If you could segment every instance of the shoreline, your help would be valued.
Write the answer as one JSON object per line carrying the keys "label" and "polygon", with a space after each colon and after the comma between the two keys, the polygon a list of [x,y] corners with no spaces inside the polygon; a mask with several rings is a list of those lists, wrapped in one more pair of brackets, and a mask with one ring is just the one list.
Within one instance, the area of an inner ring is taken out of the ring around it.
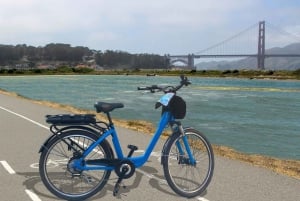
{"label": "shoreline", "polygon": [[30,76],[53,75],[124,75],[128,76],[132,75],[149,76],[178,76],[183,74],[189,77],[226,78],[256,79],[277,80],[300,80],[300,69],[296,70],[258,70],[254,69],[226,70],[193,70],[183,69],[179,70],[163,69],[118,69],[96,70],[92,70],[94,71],[84,73],[80,72],[74,72],[70,71],[64,72],[57,71],[53,71],[49,70],[43,70],[43,72],[37,73],[32,70],[17,70],[12,73],[0,73],[0,76]]}
{"label": "shoreline", "polygon": [[[266,168],[271,170],[277,173],[289,176],[300,180],[300,160],[295,160],[281,159],[262,155],[254,154],[249,154],[236,151],[232,148],[220,145],[212,145],[215,155],[227,158],[234,160],[237,160],[251,164],[255,166]],[[85,110],[73,107],[74,106],[65,105],[48,101],[34,100],[23,96],[16,93],[7,91],[0,88],[0,93],[6,95],[24,99],[28,100],[34,103],[57,109],[63,110],[67,112],[79,114],[90,113],[97,115],[97,119],[103,119],[104,117],[103,115],[90,110]],[[118,126],[130,129],[135,131],[142,132],[148,134],[153,134],[155,130],[154,126],[150,123],[145,121],[138,120],[132,121],[128,121],[124,120],[114,119],[115,124]],[[162,138],[166,139],[170,133],[165,132],[162,137]]]}

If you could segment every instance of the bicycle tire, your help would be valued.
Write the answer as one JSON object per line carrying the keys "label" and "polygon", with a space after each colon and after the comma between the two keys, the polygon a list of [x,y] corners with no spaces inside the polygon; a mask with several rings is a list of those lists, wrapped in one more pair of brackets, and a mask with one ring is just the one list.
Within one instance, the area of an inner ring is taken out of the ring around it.
{"label": "bicycle tire", "polygon": [[[162,158],[162,163],[165,177],[167,182],[174,192],[184,197],[190,198],[201,195],[205,191],[211,180],[213,175],[214,165],[214,157],[213,150],[211,145],[205,136],[200,132],[192,128],[184,129],[185,134],[188,138],[188,141],[193,155],[196,160],[196,165],[188,164],[188,162],[180,162],[180,158],[185,156],[179,154],[176,143],[178,142],[184,147],[182,140],[182,135],[174,135],[170,140],[166,146],[166,149]],[[188,158],[186,152],[185,154],[186,161]]]}
{"label": "bicycle tire", "polygon": [[[40,156],[39,167],[40,176],[42,181],[49,191],[58,197],[67,200],[84,200],[94,195],[104,187],[110,177],[111,171],[101,171],[102,174],[97,171],[86,171],[78,172],[78,176],[75,176],[70,170],[68,166],[69,162],[74,155],[74,150],[60,139],[66,140],[70,139],[80,144],[85,149],[99,138],[96,135],[90,132],[82,130],[70,130],[62,133],[52,139],[46,146]],[[88,159],[98,159],[103,158],[112,159],[113,155],[110,146],[106,140],[105,140],[95,148],[93,153],[89,154]]]}

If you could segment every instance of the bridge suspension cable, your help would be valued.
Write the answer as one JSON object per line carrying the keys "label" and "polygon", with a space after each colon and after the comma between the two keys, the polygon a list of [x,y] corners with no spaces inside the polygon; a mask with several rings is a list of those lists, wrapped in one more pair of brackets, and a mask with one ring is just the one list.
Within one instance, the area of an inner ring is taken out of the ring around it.
{"label": "bridge suspension cable", "polygon": [[266,26],[268,31],[268,35],[272,35],[268,37],[268,44],[267,42],[268,48],[270,48],[276,46],[287,45],[287,43],[299,43],[300,41],[300,36],[298,36],[285,30],[280,27],[275,25],[268,22],[266,22]]}
{"label": "bridge suspension cable", "polygon": [[[225,54],[229,54],[229,52],[238,52],[240,53],[242,51],[230,50],[224,50],[227,48],[223,46],[227,45],[225,44],[230,44],[227,46],[235,46],[235,48],[239,46],[237,45],[233,45],[228,43],[236,43],[233,41],[237,40],[240,42],[239,38],[245,38],[243,42],[248,41],[252,41],[252,44],[254,39],[253,36],[255,36],[255,40],[257,40],[257,23],[255,23],[242,31],[230,37],[225,40],[218,43],[195,53],[200,55],[203,54],[203,55],[208,54],[216,54],[215,52],[219,52],[217,54],[223,54],[225,51],[226,53]],[[257,49],[256,44],[250,49],[254,49],[252,51]],[[247,48],[249,53],[249,45]],[[248,35],[246,37],[242,37],[246,35]],[[251,39],[249,40],[249,36]],[[222,51],[219,50],[222,49]]]}

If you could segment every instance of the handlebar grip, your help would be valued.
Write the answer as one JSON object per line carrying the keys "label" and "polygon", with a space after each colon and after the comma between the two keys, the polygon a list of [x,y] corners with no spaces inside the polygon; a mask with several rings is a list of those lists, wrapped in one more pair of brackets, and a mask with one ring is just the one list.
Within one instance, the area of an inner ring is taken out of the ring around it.
{"label": "handlebar grip", "polygon": [[188,78],[183,75],[180,75],[181,80],[180,84],[181,82],[181,85],[183,85],[187,86],[191,84],[191,83],[188,79]]}
{"label": "handlebar grip", "polygon": [[138,87],[137,90],[149,90],[149,88],[147,87]]}
{"label": "handlebar grip", "polygon": [[153,86],[145,87],[139,87],[136,89],[141,90],[152,90],[159,89],[161,88],[156,85],[151,85]]}

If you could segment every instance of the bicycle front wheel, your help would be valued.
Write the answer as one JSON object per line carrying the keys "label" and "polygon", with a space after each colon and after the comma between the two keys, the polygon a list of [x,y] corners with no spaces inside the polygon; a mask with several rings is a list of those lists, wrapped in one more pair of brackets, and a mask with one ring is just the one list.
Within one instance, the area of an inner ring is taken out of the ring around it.
{"label": "bicycle front wheel", "polygon": [[[74,169],[71,164],[78,158],[79,158],[82,152],[98,139],[96,135],[87,131],[79,130],[70,130],[62,133],[52,139],[46,146],[40,156],[39,168],[41,179],[48,190],[58,197],[67,200],[84,200],[92,196],[101,190],[107,182],[111,172],[109,171],[79,171]],[[103,158],[112,159],[113,157],[110,147],[107,141],[103,141],[87,156],[87,160],[99,159]]]}
{"label": "bicycle front wheel", "polygon": [[206,188],[209,184],[212,178],[214,166],[214,158],[213,151],[212,147],[206,137],[200,132],[194,129],[188,128],[184,130],[184,131],[193,157],[196,163],[191,163],[187,151],[186,147],[184,144],[183,137],[181,134],[180,136],[171,138],[167,146],[162,159],[163,168],[165,177],[170,187],[178,194],[182,196],[190,198],[201,195]]}

